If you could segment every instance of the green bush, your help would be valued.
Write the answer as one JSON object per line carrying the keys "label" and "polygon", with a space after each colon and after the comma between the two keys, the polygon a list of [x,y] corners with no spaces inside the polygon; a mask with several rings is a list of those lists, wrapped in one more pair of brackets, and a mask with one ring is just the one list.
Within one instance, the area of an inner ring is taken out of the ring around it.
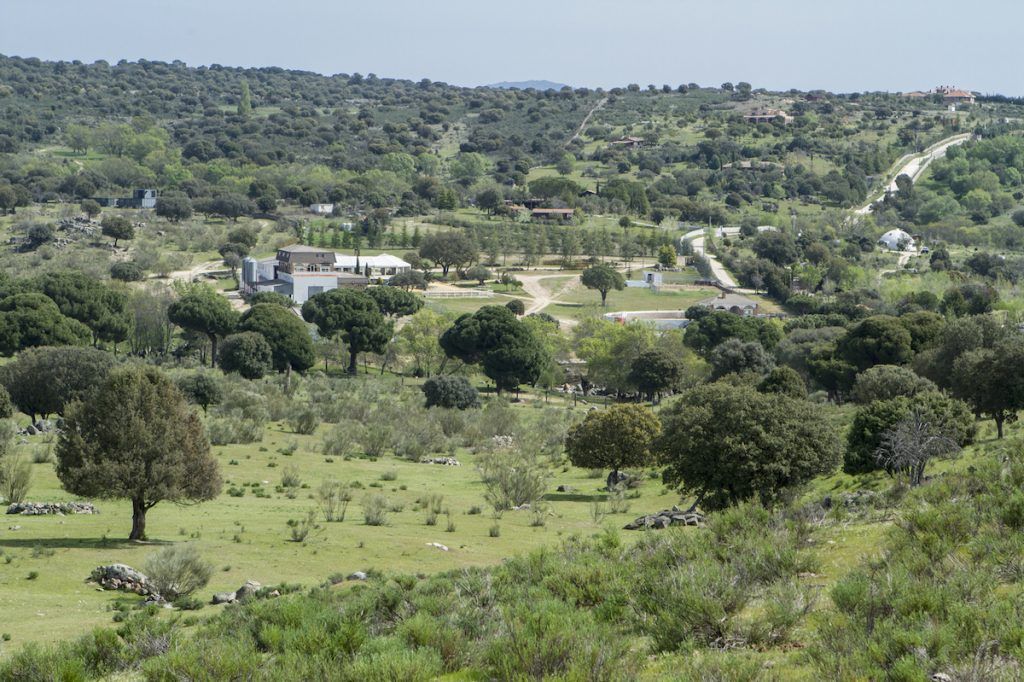
{"label": "green bush", "polygon": [[480,406],[479,394],[466,377],[458,375],[443,375],[428,379],[422,386],[422,390],[425,396],[427,408],[434,407],[463,410]]}
{"label": "green bush", "polygon": [[308,435],[313,434],[320,423],[320,416],[319,412],[315,407],[308,405],[296,405],[290,410],[287,422],[288,426],[294,433]]}
{"label": "green bush", "polygon": [[190,544],[178,544],[165,547],[148,557],[145,563],[144,572],[148,577],[151,585],[156,592],[169,601],[173,601],[184,596],[188,596],[208,583],[213,571],[212,565],[202,559],[195,547]]}
{"label": "green bush", "polygon": [[381,526],[386,525],[388,511],[390,504],[387,498],[381,494],[369,494],[363,497],[362,504],[365,524],[371,526]]}

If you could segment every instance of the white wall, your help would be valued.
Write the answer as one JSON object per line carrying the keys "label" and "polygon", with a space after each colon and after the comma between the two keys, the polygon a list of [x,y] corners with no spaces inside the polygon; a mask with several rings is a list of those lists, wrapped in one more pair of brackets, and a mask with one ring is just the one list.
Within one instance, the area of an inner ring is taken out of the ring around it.
{"label": "white wall", "polygon": [[[301,273],[291,274],[280,271],[279,276],[282,280],[291,281],[293,291],[292,296],[294,303],[301,305],[312,295],[337,288],[337,275],[330,273]],[[310,287],[321,287],[320,291],[309,292]]]}

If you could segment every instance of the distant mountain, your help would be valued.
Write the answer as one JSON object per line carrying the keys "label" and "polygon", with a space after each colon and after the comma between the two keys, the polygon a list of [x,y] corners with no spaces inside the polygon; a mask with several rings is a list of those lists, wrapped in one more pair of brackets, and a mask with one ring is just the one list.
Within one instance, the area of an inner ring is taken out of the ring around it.
{"label": "distant mountain", "polygon": [[540,91],[544,91],[549,89],[558,90],[566,86],[565,84],[553,82],[545,80],[530,80],[526,81],[518,81],[512,82],[506,81],[487,85],[486,87],[498,89],[519,89],[524,90],[530,88]]}

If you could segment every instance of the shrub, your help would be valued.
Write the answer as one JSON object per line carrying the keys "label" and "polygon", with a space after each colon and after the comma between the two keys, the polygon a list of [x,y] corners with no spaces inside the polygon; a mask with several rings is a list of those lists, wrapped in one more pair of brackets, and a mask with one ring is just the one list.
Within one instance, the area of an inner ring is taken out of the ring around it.
{"label": "shrub", "polygon": [[433,377],[424,382],[422,389],[426,399],[426,407],[439,407],[462,410],[480,406],[479,394],[466,377],[446,375],[446,376]]}
{"label": "shrub", "polygon": [[305,541],[310,533],[316,526],[316,514],[315,510],[309,510],[305,516],[300,519],[290,519],[287,523],[290,530],[290,539],[292,542],[301,543]]}
{"label": "shrub", "polygon": [[378,422],[373,422],[369,427],[365,429],[362,441],[363,449],[365,455],[374,459],[382,456],[394,438],[394,434],[392,425]]}
{"label": "shrub", "polygon": [[440,427],[444,436],[450,438],[460,434],[467,428],[467,421],[466,414],[458,410],[444,409],[436,409],[429,412],[429,418],[437,423]]}
{"label": "shrub", "polygon": [[547,598],[508,608],[504,617],[504,627],[488,643],[485,655],[490,678],[503,680],[534,679],[571,679],[612,680],[635,679],[637,662],[636,655],[630,651],[631,643],[608,625],[597,623],[591,614],[556,599]]}
{"label": "shrub", "polygon": [[323,437],[321,449],[324,455],[344,457],[350,453],[359,442],[361,430],[361,426],[357,422],[345,420],[338,423]]}
{"label": "shrub", "polygon": [[634,594],[639,610],[646,614],[641,628],[651,636],[657,651],[675,651],[689,639],[706,646],[718,641],[726,641],[734,636],[734,618],[747,604],[752,596],[749,587],[739,581],[728,567],[698,555],[666,576],[653,569],[638,580]]}
{"label": "shrub", "polygon": [[493,453],[482,457],[478,467],[479,472],[486,489],[485,498],[497,512],[536,502],[542,496],[547,486],[548,472],[522,453],[511,451]]}
{"label": "shrub", "polygon": [[31,485],[32,471],[29,461],[20,455],[8,453],[0,458],[0,497],[4,498],[8,504],[24,502]]}
{"label": "shrub", "polygon": [[235,417],[214,417],[207,421],[207,433],[212,445],[244,444],[261,442],[264,434],[264,423],[254,420]]}
{"label": "shrub", "polygon": [[295,433],[308,435],[314,433],[320,422],[320,417],[319,412],[315,407],[308,405],[295,405],[290,411],[287,421],[289,428]]}
{"label": "shrub", "polygon": [[171,680],[194,679],[200,670],[205,679],[244,680],[257,678],[263,661],[263,655],[251,647],[250,639],[225,637],[207,641],[203,640],[189,643],[169,650],[165,655],[146,661],[143,667],[144,680]]}
{"label": "shrub", "polygon": [[326,522],[343,522],[346,514],[348,505],[352,498],[352,487],[346,483],[328,480],[322,483],[317,493],[317,499]]}
{"label": "shrub", "polygon": [[203,560],[194,546],[187,544],[167,546],[149,557],[146,561],[144,571],[155,591],[170,602],[180,597],[189,595],[207,584],[213,572],[212,565]]}
{"label": "shrub", "polygon": [[14,413],[14,405],[10,395],[5,387],[0,384],[0,419],[10,419]]}
{"label": "shrub", "polygon": [[371,526],[381,526],[386,525],[388,509],[390,505],[387,497],[381,494],[372,493],[367,495],[363,498],[362,503],[365,524]]}
{"label": "shrub", "polygon": [[297,466],[293,465],[288,465],[283,470],[281,476],[281,485],[286,488],[297,488],[301,486],[301,475]]}
{"label": "shrub", "polygon": [[393,680],[401,680],[405,682],[429,682],[442,676],[443,666],[440,654],[431,647],[410,648],[397,638],[380,638],[369,642],[363,647],[344,670],[344,675],[340,678],[346,682],[383,682]]}
{"label": "shrub", "polygon": [[145,277],[145,271],[138,263],[127,261],[129,262],[119,262],[112,265],[110,269],[110,275],[112,279],[128,282],[142,281]]}

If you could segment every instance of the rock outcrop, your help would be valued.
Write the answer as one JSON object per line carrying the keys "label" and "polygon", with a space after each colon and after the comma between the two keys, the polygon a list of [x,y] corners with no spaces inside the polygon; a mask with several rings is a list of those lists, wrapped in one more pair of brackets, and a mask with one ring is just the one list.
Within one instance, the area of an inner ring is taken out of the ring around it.
{"label": "rock outcrop", "polygon": [[[211,604],[228,604],[246,600],[255,597],[261,588],[261,584],[253,580],[248,580],[239,589],[234,592],[224,593],[217,593],[213,595]],[[279,596],[280,593],[274,594],[272,591],[268,596]]]}
{"label": "rock outcrop", "polygon": [[93,504],[81,502],[47,503],[21,502],[9,505],[6,512],[7,514],[31,516],[36,515],[46,515],[95,514],[99,513]]}
{"label": "rock outcrop", "polygon": [[696,511],[684,511],[674,507],[670,510],[663,510],[656,513],[640,517],[623,527],[628,530],[662,529],[673,525],[692,526],[699,526],[704,524],[704,515]]}
{"label": "rock outcrop", "polygon": [[421,463],[449,466],[460,466],[460,462],[454,457],[443,456],[439,457],[425,457],[420,460]]}
{"label": "rock outcrop", "polygon": [[149,597],[153,593],[150,587],[148,578],[140,572],[124,564],[113,564],[98,567],[92,571],[87,582],[93,582],[99,585],[102,589],[129,592]]}

